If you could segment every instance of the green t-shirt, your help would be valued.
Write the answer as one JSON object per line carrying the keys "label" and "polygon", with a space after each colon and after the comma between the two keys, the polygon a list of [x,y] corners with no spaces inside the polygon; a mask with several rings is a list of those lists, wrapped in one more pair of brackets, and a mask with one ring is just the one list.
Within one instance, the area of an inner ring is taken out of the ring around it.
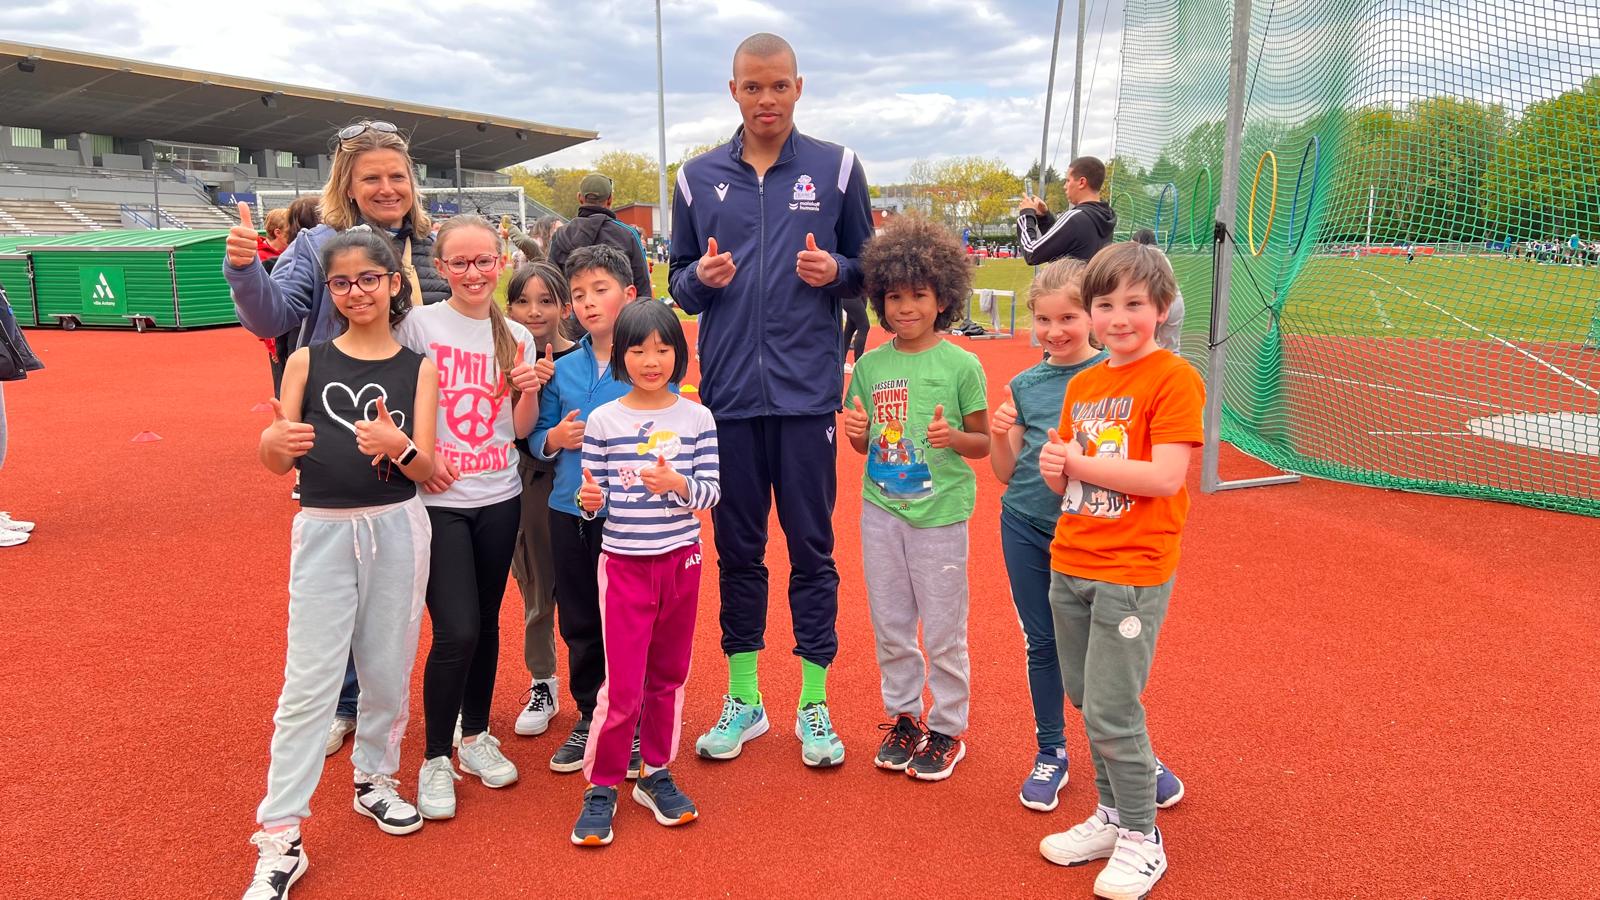
{"label": "green t-shirt", "polygon": [[945,419],[958,431],[966,414],[987,409],[984,374],[977,356],[943,339],[937,345],[919,353],[900,353],[891,341],[861,356],[855,366],[844,404],[851,408],[858,397],[869,416],[867,460],[862,482],[864,499],[918,527],[936,527],[969,520],[975,507],[976,479],[969,462],[950,448],[930,449],[925,434],[937,406],[943,404]]}

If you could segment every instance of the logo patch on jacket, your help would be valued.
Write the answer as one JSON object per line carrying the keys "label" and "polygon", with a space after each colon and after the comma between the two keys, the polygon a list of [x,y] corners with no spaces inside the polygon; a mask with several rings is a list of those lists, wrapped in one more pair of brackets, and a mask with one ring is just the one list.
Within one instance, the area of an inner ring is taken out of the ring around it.
{"label": "logo patch on jacket", "polygon": [[714,186],[715,191],[719,199],[719,202],[724,201],[730,185],[726,183],[720,183]]}
{"label": "logo patch on jacket", "polygon": [[814,212],[820,211],[820,203],[817,199],[816,188],[810,176],[802,174],[795,183],[792,197],[793,201],[789,205],[790,210],[802,210]]}

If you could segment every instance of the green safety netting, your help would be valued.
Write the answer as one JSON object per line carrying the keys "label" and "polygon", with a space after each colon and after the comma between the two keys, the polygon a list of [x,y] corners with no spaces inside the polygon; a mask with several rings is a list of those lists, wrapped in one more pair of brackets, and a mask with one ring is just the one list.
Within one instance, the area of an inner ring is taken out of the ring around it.
{"label": "green safety netting", "polygon": [[1205,369],[1214,265],[1212,214],[1225,177],[1239,179],[1226,345],[1223,438],[1253,456],[1293,472],[1377,486],[1514,502],[1600,516],[1600,6],[1589,0],[1548,0],[1530,5],[1442,0],[1270,0],[1253,4],[1244,82],[1245,111],[1239,172],[1222,173],[1233,7],[1229,0],[1127,0],[1115,144],[1108,193],[1122,232],[1150,226],[1172,259],[1186,304],[1183,354]]}

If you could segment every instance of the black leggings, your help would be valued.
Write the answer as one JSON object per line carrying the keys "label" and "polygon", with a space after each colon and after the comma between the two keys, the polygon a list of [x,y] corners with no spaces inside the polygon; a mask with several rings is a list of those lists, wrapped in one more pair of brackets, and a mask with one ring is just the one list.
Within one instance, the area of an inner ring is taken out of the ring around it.
{"label": "black leggings", "polygon": [[847,317],[843,333],[843,356],[847,362],[849,358],[849,352],[853,349],[856,362],[865,353],[870,325],[867,313],[867,300],[863,297],[843,300],[843,307]]}
{"label": "black leggings", "polygon": [[568,650],[568,685],[582,720],[590,720],[595,710],[598,692],[605,679],[605,661],[603,635],[599,604],[598,567],[604,518],[586,521],[579,517],[553,509],[549,511],[550,542],[552,554],[558,627]]}
{"label": "black leggings", "polygon": [[475,735],[487,729],[499,655],[499,614],[507,583],[520,520],[521,496],[476,509],[429,506],[428,512],[432,524],[431,567],[426,596],[434,637],[425,665],[423,688],[426,738],[425,759],[451,755],[456,715],[462,714],[463,735]]}

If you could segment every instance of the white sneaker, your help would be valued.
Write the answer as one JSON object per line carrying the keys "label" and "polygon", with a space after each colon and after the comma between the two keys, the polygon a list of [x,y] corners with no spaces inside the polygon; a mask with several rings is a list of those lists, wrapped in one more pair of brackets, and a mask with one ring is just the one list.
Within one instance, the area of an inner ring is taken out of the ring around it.
{"label": "white sneaker", "polygon": [[1103,809],[1097,808],[1094,814],[1083,822],[1064,832],[1048,835],[1041,840],[1039,847],[1041,854],[1048,860],[1059,865],[1068,866],[1082,865],[1094,860],[1112,857],[1118,838],[1118,828],[1110,823]]}
{"label": "white sneaker", "polygon": [[514,726],[514,733],[523,736],[534,736],[542,734],[548,729],[550,721],[559,711],[559,703],[557,698],[559,686],[557,678],[533,680],[526,698],[526,707],[519,713]]}
{"label": "white sneaker", "polygon": [[243,895],[243,900],[286,900],[290,888],[304,873],[308,864],[308,859],[302,848],[298,826],[275,833],[257,832],[249,840],[258,847],[259,854],[251,883]]}
{"label": "white sneaker", "polygon": [[499,788],[515,783],[518,779],[518,772],[515,766],[500,750],[500,741],[485,730],[471,742],[463,742],[459,750],[461,772],[479,777],[486,787]]}
{"label": "white sneaker", "polygon": [[1109,862],[1095,880],[1094,895],[1109,900],[1140,900],[1148,895],[1167,869],[1167,863],[1159,828],[1150,836],[1137,832],[1119,829],[1114,851]]}
{"label": "white sneaker", "polygon": [[393,835],[405,835],[416,831],[422,827],[423,821],[415,807],[400,796],[396,779],[389,775],[363,773],[358,771],[355,775],[355,797],[353,802],[355,811],[374,820],[383,832]]}
{"label": "white sneaker", "polygon": [[35,523],[32,522],[13,519],[8,512],[0,511],[0,530],[5,530],[24,533],[31,533],[35,527]]}
{"label": "white sneaker", "polygon": [[456,801],[454,783],[462,778],[454,768],[449,757],[439,756],[425,761],[420,770],[418,778],[418,809],[422,818],[436,820],[453,818],[456,814]]}
{"label": "white sneaker", "polygon": [[29,533],[25,532],[0,529],[0,547],[7,547],[20,545],[27,542],[31,536]]}
{"label": "white sneaker", "polygon": [[330,756],[339,752],[346,737],[353,734],[357,728],[354,720],[336,717],[331,725],[325,748],[325,756]]}

